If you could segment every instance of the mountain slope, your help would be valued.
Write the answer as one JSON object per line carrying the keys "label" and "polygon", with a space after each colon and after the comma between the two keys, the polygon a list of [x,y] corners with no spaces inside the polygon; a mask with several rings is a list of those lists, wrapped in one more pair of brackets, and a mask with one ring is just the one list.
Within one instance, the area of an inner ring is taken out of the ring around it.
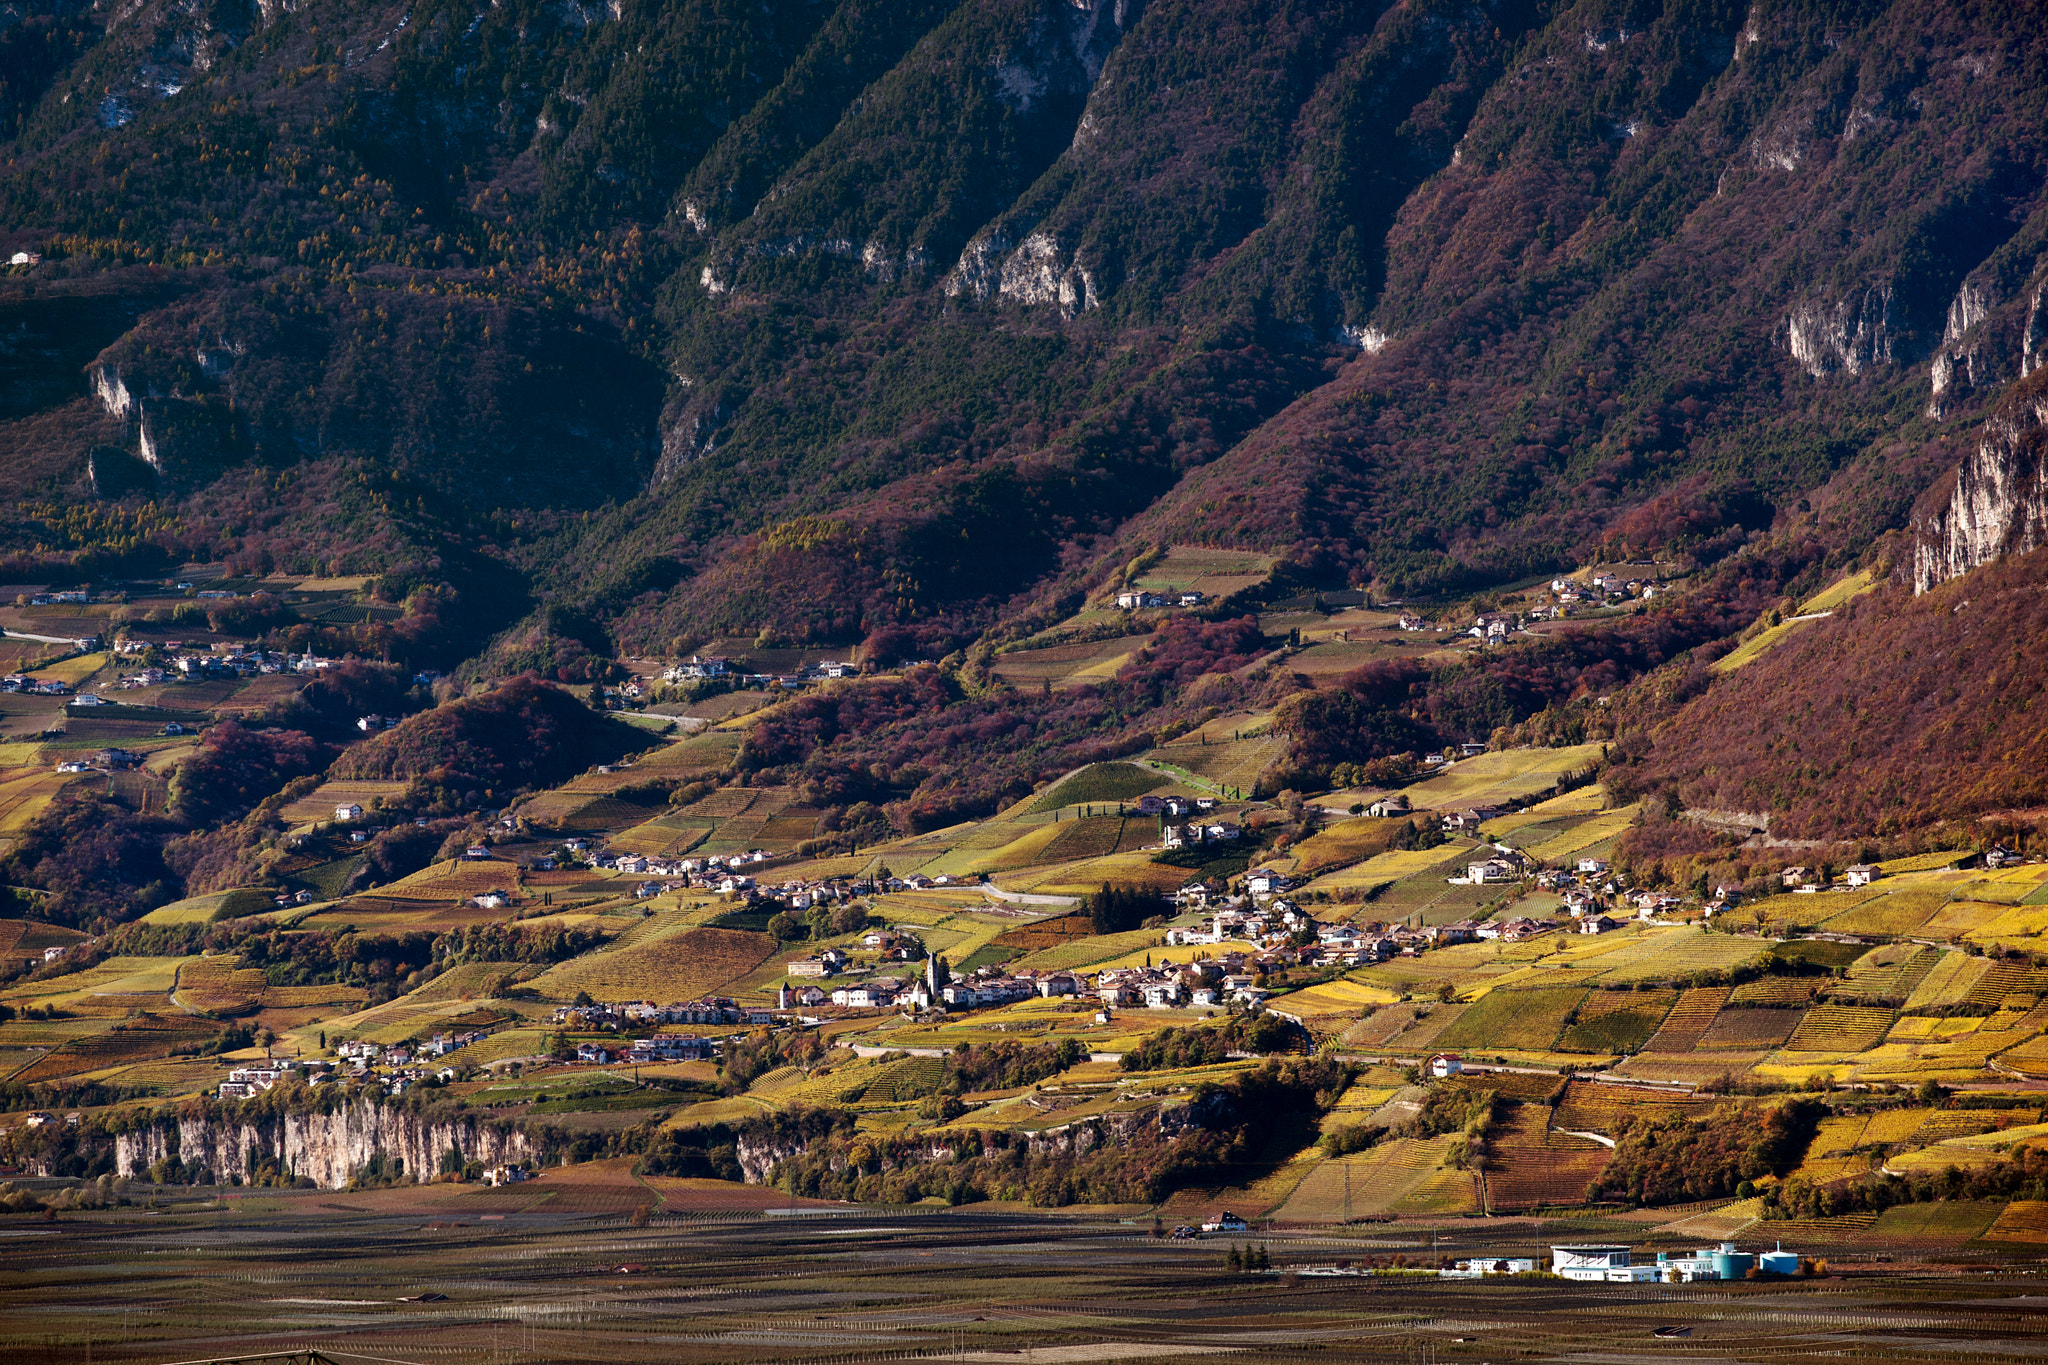
{"label": "mountain slope", "polygon": [[[83,12],[24,27],[6,69],[18,120],[0,177],[8,241],[44,256],[5,285],[45,312],[59,379],[0,412],[0,473],[16,492],[90,501],[89,451],[124,448],[148,469],[102,456],[99,496],[156,497],[221,530],[220,552],[307,556],[372,571],[475,543],[549,602],[644,650],[739,630],[846,641],[893,622],[927,622],[961,642],[1029,602],[1061,601],[1149,543],[1241,545],[1280,553],[1283,580],[1415,590],[1482,586],[1626,548],[1722,556],[1832,484],[1864,544],[1910,505],[1881,476],[1967,430],[2046,353],[2048,40],[2022,4],[1430,0],[1390,7],[1319,0],[950,6],[510,3],[324,4],[201,13],[153,3],[110,23]],[[337,465],[391,481],[375,535],[342,537],[242,469]]]}

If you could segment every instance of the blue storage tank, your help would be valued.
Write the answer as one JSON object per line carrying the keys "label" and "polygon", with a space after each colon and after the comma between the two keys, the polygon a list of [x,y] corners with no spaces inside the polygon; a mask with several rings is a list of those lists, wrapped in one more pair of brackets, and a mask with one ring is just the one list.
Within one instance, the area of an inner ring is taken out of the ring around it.
{"label": "blue storage tank", "polygon": [[1723,1250],[1714,1253],[1713,1260],[1716,1277],[1722,1280],[1738,1280],[1743,1279],[1754,1263],[1754,1257],[1747,1253]]}
{"label": "blue storage tank", "polygon": [[1799,1256],[1793,1252],[1787,1252],[1780,1249],[1760,1255],[1758,1261],[1759,1267],[1762,1271],[1790,1276],[1796,1274],[1799,1268]]}

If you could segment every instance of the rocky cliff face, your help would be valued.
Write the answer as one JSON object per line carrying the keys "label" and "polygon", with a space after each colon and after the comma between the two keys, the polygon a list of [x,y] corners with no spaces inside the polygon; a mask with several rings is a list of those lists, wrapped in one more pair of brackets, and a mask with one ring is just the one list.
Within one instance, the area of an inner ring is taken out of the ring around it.
{"label": "rocky cliff face", "polygon": [[1931,508],[1915,520],[1914,586],[1917,594],[2003,555],[2024,552],[2048,543],[2048,373],[2038,369],[2011,391],[1986,423],[1975,450],[1956,471],[1945,492],[1937,488]]}
{"label": "rocky cliff face", "polygon": [[176,1154],[189,1168],[204,1166],[218,1183],[227,1183],[265,1161],[275,1161],[293,1174],[328,1189],[342,1188],[376,1155],[403,1162],[403,1171],[415,1180],[427,1180],[437,1172],[443,1155],[453,1146],[467,1159],[492,1165],[529,1160],[533,1152],[525,1134],[517,1129],[502,1129],[468,1117],[454,1120],[430,1118],[363,1098],[327,1113],[311,1112],[237,1119],[227,1109],[167,1117],[116,1138],[116,1168],[122,1175],[141,1176],[157,1161]]}
{"label": "rocky cliff face", "polygon": [[[1023,1152],[1034,1158],[1052,1155],[1081,1156],[1108,1147],[1123,1147],[1153,1133],[1170,1141],[1196,1129],[1224,1127],[1242,1118],[1226,1096],[1214,1095],[1192,1103],[1169,1102],[1134,1111],[1090,1116],[1069,1123],[1018,1135]],[[747,1184],[770,1184],[779,1163],[811,1154],[820,1140],[793,1136],[776,1138],[753,1132],[739,1137],[736,1144],[737,1159]],[[906,1159],[947,1163],[957,1159],[952,1142],[935,1140]],[[844,1152],[834,1155],[830,1163],[835,1170],[844,1166]]]}
{"label": "rocky cliff face", "polygon": [[1941,342],[1931,358],[1928,416],[1938,419],[1948,416],[1973,394],[1993,394],[2001,387],[2042,367],[2048,324],[2043,307],[2048,288],[2048,227],[2029,234],[1996,253],[1986,266],[1965,279],[1947,310]]}
{"label": "rocky cliff face", "polygon": [[1806,302],[1793,307],[1784,326],[1785,343],[1796,360],[1816,379],[1844,372],[1852,377],[1898,361],[1900,322],[1895,291],[1890,282],[1883,282],[1827,302]]}

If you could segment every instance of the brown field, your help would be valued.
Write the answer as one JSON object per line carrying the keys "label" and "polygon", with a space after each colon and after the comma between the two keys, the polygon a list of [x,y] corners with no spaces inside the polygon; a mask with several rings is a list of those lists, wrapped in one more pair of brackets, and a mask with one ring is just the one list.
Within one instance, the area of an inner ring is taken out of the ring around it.
{"label": "brown field", "polygon": [[46,948],[66,945],[82,941],[87,935],[69,928],[37,921],[0,919],[0,959],[17,954],[24,956],[41,954]]}
{"label": "brown field", "polygon": [[36,818],[63,787],[91,775],[58,774],[53,767],[41,769],[16,769],[0,775],[0,832],[18,832]]}
{"label": "brown field", "polygon": [[1057,916],[1005,930],[992,939],[990,946],[1016,950],[1021,955],[1090,937],[1094,933],[1092,923],[1088,916],[1077,913]]}
{"label": "brown field", "polygon": [[2032,1201],[2020,1200],[2009,1204],[1983,1236],[1985,1240],[2039,1245],[2048,1243],[2048,1201]]}
{"label": "brown field", "polygon": [[1553,1124],[1560,1128],[1598,1132],[1611,1135],[1617,1122],[1625,1118],[1668,1119],[1699,1113],[1705,1102],[1670,1092],[1649,1091],[1639,1087],[1575,1080],[1569,1085],[1566,1096],[1553,1117]]}
{"label": "brown field", "polygon": [[1553,1111],[1547,1103],[1526,1102],[1509,1110],[1509,1118],[1488,1141],[1491,1157],[1485,1179],[1490,1213],[1542,1207],[1574,1207],[1584,1203],[1590,1186],[1604,1168],[1610,1154],[1604,1145],[1553,1130]]}
{"label": "brown field", "polygon": [[663,1215],[679,1215],[756,1211],[785,1208],[819,1208],[834,1207],[829,1202],[802,1196],[791,1196],[768,1186],[746,1185],[704,1178],[646,1177],[643,1184],[661,1197],[657,1212]]}

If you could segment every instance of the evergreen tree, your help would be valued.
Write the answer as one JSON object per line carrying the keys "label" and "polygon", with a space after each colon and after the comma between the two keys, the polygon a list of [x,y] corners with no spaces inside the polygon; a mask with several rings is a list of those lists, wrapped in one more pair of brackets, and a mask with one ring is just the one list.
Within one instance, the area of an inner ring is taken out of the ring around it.
{"label": "evergreen tree", "polygon": [[1126,884],[1120,885],[1105,882],[1097,894],[1088,898],[1085,909],[1091,918],[1093,930],[1098,934],[1122,932],[1140,927],[1145,919],[1162,912],[1166,906],[1157,893],[1146,887]]}

